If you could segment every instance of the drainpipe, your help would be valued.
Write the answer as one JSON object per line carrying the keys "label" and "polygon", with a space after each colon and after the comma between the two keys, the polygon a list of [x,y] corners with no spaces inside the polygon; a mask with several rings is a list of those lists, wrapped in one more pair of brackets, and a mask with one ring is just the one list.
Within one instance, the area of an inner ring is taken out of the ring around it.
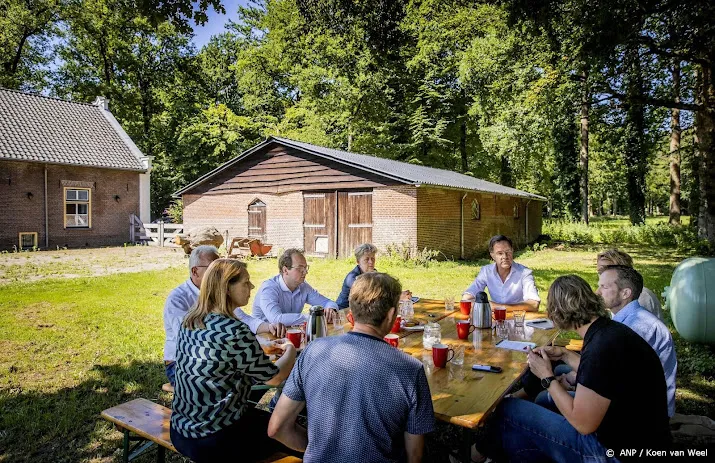
{"label": "drainpipe", "polygon": [[525,238],[526,244],[528,244],[529,230],[529,204],[532,200],[533,199],[529,199],[526,204],[525,221]]}
{"label": "drainpipe", "polygon": [[44,214],[45,236],[45,249],[49,248],[49,235],[48,228],[49,230],[48,221],[48,190],[47,186],[48,182],[48,174],[47,167],[45,164],[44,169]]}
{"label": "drainpipe", "polygon": [[460,259],[465,259],[464,252],[464,207],[463,209],[464,200],[467,196],[466,192],[462,197],[460,203],[460,255]]}

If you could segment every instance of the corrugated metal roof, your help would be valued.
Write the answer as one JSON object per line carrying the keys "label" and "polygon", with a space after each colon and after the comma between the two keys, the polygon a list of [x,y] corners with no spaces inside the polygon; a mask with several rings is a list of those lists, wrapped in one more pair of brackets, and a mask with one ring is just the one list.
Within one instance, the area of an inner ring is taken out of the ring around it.
{"label": "corrugated metal roof", "polygon": [[128,170],[145,171],[141,159],[143,155],[120,126],[110,112],[94,104],[78,103],[34,94],[30,94],[0,88],[0,159]]}
{"label": "corrugated metal roof", "polygon": [[438,186],[463,190],[470,190],[546,201],[544,197],[451,171],[416,165],[408,163],[367,155],[337,150],[279,137],[272,136],[265,141],[215,169],[175,193],[174,196],[179,196],[199,185],[210,178],[242,160],[273,142],[290,147],[360,169],[378,174],[406,184]]}

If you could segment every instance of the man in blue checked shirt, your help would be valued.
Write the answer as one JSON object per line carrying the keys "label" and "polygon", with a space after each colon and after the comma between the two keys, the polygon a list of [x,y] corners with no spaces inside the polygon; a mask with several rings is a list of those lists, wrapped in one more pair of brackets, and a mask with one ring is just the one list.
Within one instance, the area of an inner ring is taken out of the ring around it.
{"label": "man in blue checked shirt", "polygon": [[[347,463],[406,461],[412,463],[421,461],[424,448],[424,435],[434,430],[435,424],[431,395],[422,362],[386,343],[382,338],[389,332],[395,320],[402,287],[397,280],[384,273],[366,273],[357,278],[350,292],[349,302],[355,321],[354,329],[347,334],[316,339],[309,344],[298,359],[269,422],[268,435],[295,450],[305,452],[303,459],[306,463],[331,461]],[[296,424],[296,417],[307,406],[308,430]]]}
{"label": "man in blue checked shirt", "polygon": [[274,277],[263,282],[255,296],[252,313],[253,317],[263,320],[269,323],[280,323],[286,326],[300,325],[307,321],[307,315],[302,313],[305,303],[322,306],[325,310],[327,323],[331,321],[338,307],[335,302],[322,295],[305,281],[309,267],[303,254],[299,249],[286,249],[278,260],[279,274]]}

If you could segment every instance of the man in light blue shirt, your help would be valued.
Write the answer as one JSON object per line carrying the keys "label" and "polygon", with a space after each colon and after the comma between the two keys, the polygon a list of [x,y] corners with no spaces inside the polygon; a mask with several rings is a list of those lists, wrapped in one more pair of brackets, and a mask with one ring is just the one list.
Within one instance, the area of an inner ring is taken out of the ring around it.
{"label": "man in light blue shirt", "polygon": [[473,282],[464,292],[461,300],[475,300],[477,294],[488,287],[491,302],[496,305],[504,306],[509,310],[520,309],[530,311],[538,311],[540,299],[531,270],[524,266],[513,261],[513,247],[511,239],[503,235],[497,235],[491,238],[489,245],[489,252],[495,263],[487,265],[481,268],[479,273]]}
{"label": "man in light blue shirt", "polygon": [[[195,248],[192,252],[189,259],[189,267],[190,275],[188,279],[170,292],[166,300],[163,313],[165,333],[164,357],[166,374],[170,384],[174,386],[175,373],[176,343],[182,322],[189,310],[198,300],[200,286],[206,269],[214,260],[218,259],[218,250],[213,246],[203,245]],[[246,314],[241,308],[235,308],[234,313],[241,322],[245,323],[254,334],[268,332],[280,337],[284,336],[286,327],[278,323],[270,324]]]}
{"label": "man in light blue shirt", "polygon": [[286,326],[300,325],[307,321],[307,314],[302,314],[305,303],[321,306],[326,309],[326,320],[330,323],[338,307],[335,302],[322,295],[305,281],[309,268],[305,258],[301,251],[292,248],[286,250],[279,259],[278,263],[280,273],[274,277],[263,282],[255,296],[252,313],[253,317],[272,323],[280,323]]}
{"label": "man in light blue shirt", "polygon": [[614,315],[612,319],[628,326],[649,344],[656,352],[663,366],[667,386],[668,406],[668,414],[672,417],[675,411],[675,399],[677,360],[671,333],[662,321],[639,304],[638,300],[643,287],[643,277],[631,267],[619,265],[605,267],[599,278],[599,286],[596,293],[603,297],[606,306]]}

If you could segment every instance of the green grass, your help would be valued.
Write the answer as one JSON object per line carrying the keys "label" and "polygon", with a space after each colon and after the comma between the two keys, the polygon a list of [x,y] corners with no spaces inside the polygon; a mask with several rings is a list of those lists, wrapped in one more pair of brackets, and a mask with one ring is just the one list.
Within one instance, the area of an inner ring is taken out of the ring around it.
{"label": "green grass", "polygon": [[[13,282],[0,287],[0,461],[55,462],[101,462],[120,461],[120,434],[98,416],[103,409],[141,396],[168,405],[168,397],[159,389],[164,380],[162,354],[164,337],[162,318],[163,303],[168,292],[187,277],[183,267],[166,270],[85,278],[49,279],[27,283]],[[377,268],[395,275],[416,295],[427,298],[458,297],[486,261],[468,262],[435,262],[423,267],[381,259]],[[679,370],[678,412],[702,414],[715,418],[715,363],[711,348],[686,343],[676,335]],[[595,255],[602,247],[571,248],[566,250],[549,249],[518,254],[517,260],[533,269],[543,300],[550,284],[559,275],[574,272],[596,286]],[[641,248],[627,248],[650,288],[658,295],[668,283],[674,267],[684,257],[665,249],[654,251]],[[333,298],[337,296],[344,276],[355,265],[351,260],[311,260],[308,281],[322,293]],[[275,259],[249,262],[251,277],[255,285],[278,272]],[[139,461],[153,461],[152,453]],[[182,461],[180,457],[172,455],[168,461]]]}

